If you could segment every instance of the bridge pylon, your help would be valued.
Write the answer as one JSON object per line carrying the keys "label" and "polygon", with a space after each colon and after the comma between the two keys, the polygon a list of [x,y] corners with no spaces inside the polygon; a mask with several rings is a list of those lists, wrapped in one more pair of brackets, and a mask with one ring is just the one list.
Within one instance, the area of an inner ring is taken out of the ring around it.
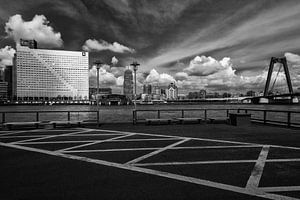
{"label": "bridge pylon", "polygon": [[264,96],[268,96],[269,89],[271,78],[273,72],[274,66],[277,63],[279,63],[283,65],[283,67],[287,83],[289,91],[289,94],[293,94],[293,90],[291,80],[287,63],[286,57],[284,57],[280,58],[272,57],[270,63],[268,72],[267,79],[264,91]]}

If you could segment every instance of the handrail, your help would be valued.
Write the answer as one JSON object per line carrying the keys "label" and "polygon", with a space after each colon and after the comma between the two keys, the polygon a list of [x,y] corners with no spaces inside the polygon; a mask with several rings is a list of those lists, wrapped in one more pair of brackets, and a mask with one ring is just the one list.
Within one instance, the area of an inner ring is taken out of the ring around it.
{"label": "handrail", "polygon": [[51,110],[47,111],[43,110],[44,111],[0,111],[0,115],[2,115],[2,124],[6,122],[6,118],[7,114],[14,114],[27,113],[31,113],[36,114],[35,121],[39,121],[40,115],[40,113],[67,113],[67,121],[71,121],[71,113],[96,113],[97,123],[99,126],[100,122],[100,115],[99,111],[81,110],[76,111],[60,110]]}
{"label": "handrail", "polygon": [[[262,122],[265,124],[279,124],[284,125],[288,127],[299,127],[296,125],[300,125],[300,123],[292,121],[291,116],[291,114],[300,114],[300,111],[296,111],[288,110],[290,111],[278,110],[257,109],[247,108],[207,108],[209,109],[203,108],[192,109],[186,108],[188,109],[151,109],[153,110],[147,109],[137,110],[133,110],[133,124],[136,124],[138,121],[138,112],[157,112],[157,118],[160,118],[162,112],[177,112],[181,111],[181,117],[184,117],[186,111],[203,111],[204,113],[204,119],[207,120],[207,116],[209,111],[226,111],[226,115],[228,118],[230,111],[235,111],[238,113],[242,112],[247,113],[249,113],[249,111],[262,112],[263,114],[262,119],[256,118],[251,117],[251,121]],[[282,113],[287,113],[287,119],[286,121],[282,121],[272,120],[267,117],[267,113],[275,113],[273,112]]]}

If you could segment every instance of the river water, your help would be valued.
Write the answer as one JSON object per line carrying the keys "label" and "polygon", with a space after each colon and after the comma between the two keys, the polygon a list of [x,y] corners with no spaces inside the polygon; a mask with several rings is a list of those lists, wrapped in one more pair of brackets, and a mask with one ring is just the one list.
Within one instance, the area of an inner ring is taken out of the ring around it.
{"label": "river water", "polygon": [[[32,105],[28,106],[24,105],[16,105],[14,106],[0,106],[0,112],[30,111],[97,111],[99,108],[100,114],[100,121],[105,123],[118,122],[132,122],[132,114],[133,106],[99,106],[81,105],[55,105],[51,106],[43,105]],[[187,105],[162,105],[137,105],[137,110],[148,110],[171,109],[191,109],[190,111],[185,111],[185,117],[204,117],[204,111],[198,111],[193,109],[237,109],[239,108],[277,110],[288,111],[300,111],[300,104],[294,105],[264,105],[242,104],[209,104]],[[5,121],[35,121],[36,117],[36,113],[7,113],[5,117]],[[67,113],[39,113],[39,120],[67,120]],[[96,119],[96,113],[80,112],[71,112],[71,120],[91,120]],[[281,113],[272,113],[268,114],[268,119],[274,120],[285,121],[287,120],[287,113]],[[157,112],[138,112],[138,119],[153,118],[157,118]],[[215,117],[217,118],[226,117],[226,111],[208,111],[207,113],[208,117]],[[176,112],[161,112],[160,117],[181,117],[181,110]],[[300,113],[291,115],[291,122],[300,123]],[[263,112],[251,112],[253,118],[263,118]],[[2,122],[2,117],[0,114],[0,119]]]}

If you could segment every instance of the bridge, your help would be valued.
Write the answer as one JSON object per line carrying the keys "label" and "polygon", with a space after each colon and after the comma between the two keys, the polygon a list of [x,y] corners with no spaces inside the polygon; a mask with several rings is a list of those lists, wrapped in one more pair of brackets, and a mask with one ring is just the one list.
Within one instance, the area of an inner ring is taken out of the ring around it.
{"label": "bridge", "polygon": [[[300,93],[294,93],[293,90],[292,84],[288,67],[286,57],[279,58],[273,57],[272,56],[270,63],[266,82],[263,96],[255,97],[251,97],[251,102],[257,104],[290,104],[299,103]],[[283,68],[288,88],[288,93],[284,94],[273,94],[275,84],[277,80],[279,73],[283,66]],[[274,68],[274,65],[277,63],[281,64],[279,68],[271,88],[270,87],[271,79]]]}

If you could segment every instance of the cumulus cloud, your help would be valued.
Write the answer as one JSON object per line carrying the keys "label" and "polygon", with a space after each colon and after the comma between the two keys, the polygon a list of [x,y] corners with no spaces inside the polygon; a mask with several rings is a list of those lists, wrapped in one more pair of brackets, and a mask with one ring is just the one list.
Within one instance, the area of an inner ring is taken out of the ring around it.
{"label": "cumulus cloud", "polygon": [[163,85],[167,85],[173,82],[173,83],[176,82],[176,81],[173,76],[170,75],[165,73],[160,74],[154,69],[152,69],[147,77],[146,76],[145,82],[151,84],[157,83],[158,84]]}
{"label": "cumulus cloud", "polygon": [[[264,88],[266,81],[268,71],[264,70],[257,75],[249,76],[245,76],[241,74],[236,74],[236,72],[230,58],[226,57],[218,61],[215,58],[202,56],[197,56],[191,60],[190,65],[181,72],[176,73],[175,77],[176,77],[178,86],[181,88],[192,89],[196,89],[198,90],[202,88],[207,89],[213,91],[236,91],[253,90],[260,91]],[[299,60],[300,56],[295,54],[290,53],[286,53],[287,58],[289,62],[294,63],[290,68],[290,72],[293,86],[296,88],[300,86],[300,81],[298,81],[300,77],[300,73],[297,73],[300,71]],[[278,73],[277,71],[279,66],[276,66],[272,74],[271,83],[271,88],[276,77],[274,89],[283,92],[287,89],[286,79],[283,70]]]}
{"label": "cumulus cloud", "polygon": [[[107,71],[107,66],[105,65],[99,69],[99,83],[101,87],[106,86],[112,86],[116,85],[116,77],[111,73]],[[91,85],[93,87],[97,87],[97,70],[96,66],[93,66],[89,71],[90,86]]]}
{"label": "cumulus cloud", "polygon": [[15,52],[16,52],[15,49],[9,46],[5,46],[4,48],[0,49],[0,68],[3,69],[8,65],[12,65],[13,63],[12,59],[13,59]]}
{"label": "cumulus cloud", "polygon": [[13,38],[15,42],[17,42],[18,43],[21,38],[24,39],[35,39],[38,43],[39,46],[44,47],[61,47],[63,44],[63,40],[61,39],[61,35],[59,32],[55,32],[53,28],[49,26],[49,22],[44,15],[35,15],[33,19],[30,21],[24,21],[21,15],[17,14],[15,15],[10,17],[8,21],[5,25],[5,31],[8,35],[8,36]]}
{"label": "cumulus cloud", "polygon": [[106,41],[102,40],[99,40],[99,41],[95,39],[87,39],[82,47],[83,50],[88,51],[101,51],[108,50],[113,52],[122,53],[128,52],[130,53],[134,53],[135,51],[134,49],[130,48],[118,43],[119,42],[115,42],[111,44]]}
{"label": "cumulus cloud", "polygon": [[118,63],[118,59],[114,56],[113,55],[111,62],[114,66],[115,65]]}
{"label": "cumulus cloud", "polygon": [[211,57],[201,56],[197,56],[192,60],[190,61],[190,65],[184,70],[187,74],[191,75],[202,76],[206,76],[215,73],[220,70],[224,68],[225,67],[221,64],[226,64],[226,59],[228,59],[229,58],[224,58],[225,60],[218,61],[215,59]]}
{"label": "cumulus cloud", "polygon": [[182,80],[180,81],[184,80],[187,80],[188,78],[188,74],[184,72],[177,72],[175,75],[176,80]]}
{"label": "cumulus cloud", "polygon": [[293,64],[300,64],[300,56],[299,55],[287,52],[283,55],[287,58],[287,61]]}

